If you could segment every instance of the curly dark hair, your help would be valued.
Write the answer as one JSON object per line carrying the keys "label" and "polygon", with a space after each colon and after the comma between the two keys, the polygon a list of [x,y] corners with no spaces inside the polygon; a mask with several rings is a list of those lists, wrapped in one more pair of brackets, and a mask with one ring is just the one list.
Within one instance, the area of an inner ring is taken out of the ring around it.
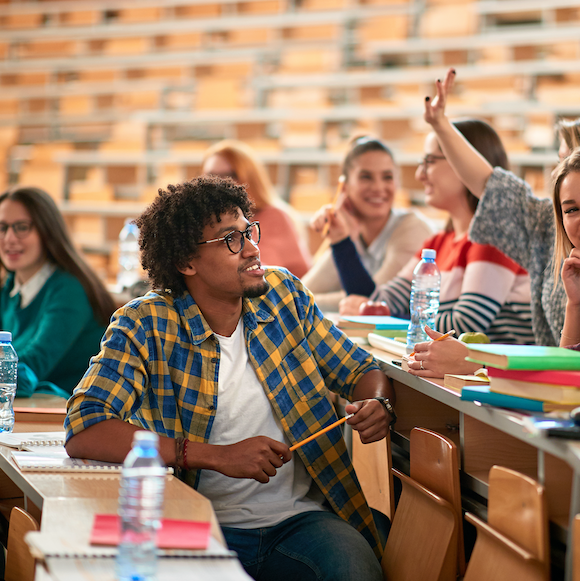
{"label": "curly dark hair", "polygon": [[160,189],[157,197],[135,222],[140,231],[139,240],[142,266],[147,271],[152,288],[171,291],[176,296],[187,290],[183,276],[178,269],[186,267],[190,259],[197,254],[198,244],[202,239],[204,227],[213,222],[220,222],[223,214],[240,210],[248,220],[252,217],[253,207],[244,187],[235,183],[232,179],[213,176],[202,176],[181,184],[167,186],[167,190]]}

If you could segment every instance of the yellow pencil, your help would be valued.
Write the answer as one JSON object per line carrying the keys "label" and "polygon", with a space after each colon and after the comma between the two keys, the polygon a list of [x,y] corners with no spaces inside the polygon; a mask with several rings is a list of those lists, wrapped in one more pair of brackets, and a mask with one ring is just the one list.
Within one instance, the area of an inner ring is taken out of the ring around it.
{"label": "yellow pencil", "polygon": [[[433,342],[443,340],[451,336],[455,335],[456,331],[453,329],[448,332],[433,340]],[[411,357],[415,355],[415,351],[414,351],[408,356]]]}
{"label": "yellow pencil", "polygon": [[346,416],[342,418],[312,435],[301,442],[294,445],[289,448],[290,451],[293,451],[298,448],[302,446],[330,430],[343,423],[348,419],[354,416],[354,413]]}
{"label": "yellow pencil", "polygon": [[[338,184],[336,193],[334,198],[332,202],[332,208],[334,211],[334,206],[335,206],[342,190],[342,186],[345,180],[345,176],[341,175],[338,180]],[[327,236],[330,226],[329,221],[327,221],[323,229],[322,234],[323,238]]]}

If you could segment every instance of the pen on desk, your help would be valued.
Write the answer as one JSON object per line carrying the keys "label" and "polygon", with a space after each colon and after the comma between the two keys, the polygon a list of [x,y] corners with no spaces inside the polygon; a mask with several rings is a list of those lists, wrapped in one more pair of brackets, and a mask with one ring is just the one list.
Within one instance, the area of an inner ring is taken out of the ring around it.
{"label": "pen on desk", "polygon": [[[338,184],[336,193],[334,198],[332,202],[332,208],[334,211],[334,206],[335,206],[342,190],[342,186],[345,181],[345,176],[341,175],[338,180]],[[322,236],[323,238],[327,236],[330,226],[329,220],[327,221],[322,231]]]}
{"label": "pen on desk", "polygon": [[350,418],[354,416],[354,413],[346,416],[319,431],[302,441],[290,447],[289,450],[292,451],[302,446],[330,430],[343,423]]}
{"label": "pen on desk", "polygon": [[[453,329],[448,332],[433,340],[433,342],[440,341],[445,339],[451,336],[455,335],[456,331]],[[408,356],[411,357],[415,355],[415,351],[414,351]]]}

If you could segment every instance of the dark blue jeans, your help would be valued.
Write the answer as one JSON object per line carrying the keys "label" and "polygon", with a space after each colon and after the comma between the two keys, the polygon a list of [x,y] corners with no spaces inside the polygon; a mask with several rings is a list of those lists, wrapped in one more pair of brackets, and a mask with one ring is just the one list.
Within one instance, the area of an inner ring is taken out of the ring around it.
{"label": "dark blue jeans", "polygon": [[239,558],[248,574],[258,581],[382,581],[382,572],[379,562],[365,538],[349,524],[331,512],[306,512],[290,518],[275,526],[258,529],[242,529],[227,527],[222,528],[228,547],[237,552]]}

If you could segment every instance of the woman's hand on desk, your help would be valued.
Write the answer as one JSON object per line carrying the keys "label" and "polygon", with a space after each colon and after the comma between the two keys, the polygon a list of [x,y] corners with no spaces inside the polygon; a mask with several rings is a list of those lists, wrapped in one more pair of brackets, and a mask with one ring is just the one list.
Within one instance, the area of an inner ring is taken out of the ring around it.
{"label": "woman's hand on desk", "polygon": [[446,373],[461,374],[471,374],[482,366],[465,360],[468,349],[464,343],[454,338],[449,337],[441,341],[434,341],[443,334],[427,327],[427,332],[433,341],[418,343],[414,346],[415,356],[409,360],[409,373],[420,377],[433,378],[442,378]]}
{"label": "woman's hand on desk", "polygon": [[369,300],[369,297],[358,295],[349,295],[340,301],[339,306],[339,315],[359,315],[361,305]]}

